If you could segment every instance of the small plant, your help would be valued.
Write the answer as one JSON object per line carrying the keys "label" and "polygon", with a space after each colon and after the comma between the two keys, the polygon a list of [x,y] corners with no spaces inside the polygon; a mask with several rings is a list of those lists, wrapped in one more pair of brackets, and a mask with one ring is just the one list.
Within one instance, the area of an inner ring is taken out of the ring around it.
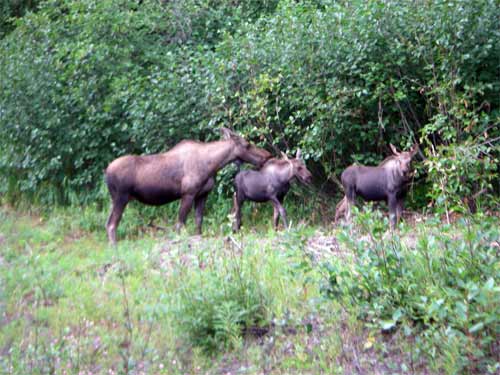
{"label": "small plant", "polygon": [[476,212],[483,202],[493,202],[487,199],[493,187],[493,183],[497,177],[498,165],[497,152],[488,139],[481,142],[465,142],[461,144],[444,145],[432,150],[430,156],[425,162],[432,185],[428,193],[434,203],[437,211],[446,215],[447,222],[450,223],[450,212]]}
{"label": "small plant", "polygon": [[179,294],[179,306],[177,314],[182,330],[187,333],[191,342],[196,346],[200,346],[209,351],[217,349],[238,347],[243,334],[250,331],[254,328],[267,325],[269,320],[270,296],[262,282],[255,256],[249,255],[242,249],[237,256],[234,252],[234,247],[232,247],[232,256],[223,260],[218,268],[209,268],[192,273],[185,279]]}
{"label": "small plant", "polygon": [[486,371],[494,365],[494,357],[498,350],[498,334],[500,327],[499,311],[500,291],[498,284],[498,274],[497,241],[500,235],[496,220],[479,215],[464,218],[452,226],[443,225],[436,232],[424,227],[418,228],[416,242],[413,246],[407,245],[398,235],[381,230],[384,226],[379,215],[365,212],[356,215],[357,224],[361,229],[360,236],[352,236],[346,232],[341,233],[338,239],[354,252],[356,259],[351,270],[342,264],[328,263],[326,267],[329,281],[323,291],[328,295],[346,301],[346,305],[359,306],[359,316],[371,327],[378,328],[387,333],[400,328],[423,339],[422,347],[431,360],[438,359],[441,364],[447,363],[454,368],[454,372],[469,371]]}

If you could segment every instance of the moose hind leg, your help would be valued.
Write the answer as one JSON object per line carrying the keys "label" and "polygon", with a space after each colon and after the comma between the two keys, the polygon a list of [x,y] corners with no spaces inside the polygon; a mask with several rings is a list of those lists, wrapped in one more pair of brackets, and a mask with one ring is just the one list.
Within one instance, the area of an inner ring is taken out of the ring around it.
{"label": "moose hind leg", "polygon": [[339,219],[342,215],[345,217],[347,213],[347,204],[348,206],[347,198],[345,195],[342,200],[337,204],[335,214],[335,223],[337,223]]}
{"label": "moose hind leg", "polygon": [[345,212],[344,216],[347,222],[350,223],[351,223],[352,211],[351,209],[354,204],[354,200],[351,200],[347,198],[345,204]]}
{"label": "moose hind leg", "polygon": [[280,213],[279,215],[279,210],[276,205],[273,204],[273,225],[276,230],[278,229],[279,219]]}
{"label": "moose hind leg", "polygon": [[106,230],[109,242],[113,245],[116,245],[116,230],[121,219],[124,210],[129,200],[125,197],[119,197],[114,199],[112,203],[112,208],[106,224]]}
{"label": "moose hind leg", "polygon": [[346,193],[345,198],[346,198],[345,209],[345,217],[348,223],[352,222],[351,221],[351,208],[355,203],[356,196],[356,192],[354,187],[349,187],[346,189]]}

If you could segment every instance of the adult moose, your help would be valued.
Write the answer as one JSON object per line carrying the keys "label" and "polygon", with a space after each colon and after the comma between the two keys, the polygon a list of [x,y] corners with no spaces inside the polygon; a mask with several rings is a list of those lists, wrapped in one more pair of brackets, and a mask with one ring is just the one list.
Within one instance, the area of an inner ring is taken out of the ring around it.
{"label": "adult moose", "polygon": [[135,200],[148,205],[162,205],[181,198],[177,230],[185,224],[187,215],[194,202],[197,233],[201,234],[204,206],[208,194],[214,186],[214,177],[218,170],[233,161],[248,162],[257,166],[261,166],[272,156],[268,151],[256,147],[226,128],[221,128],[222,140],[206,143],[189,140],[184,140],[165,153],[141,156],[129,155],[123,156],[111,162],[105,171],[105,178],[112,200],[112,209],[106,224],[106,229],[109,241],[116,245],[116,230],[128,201]]}
{"label": "adult moose", "polygon": [[278,226],[279,216],[281,216],[284,226],[287,227],[286,211],[282,204],[285,196],[289,190],[291,180],[295,177],[301,182],[305,184],[310,184],[312,180],[312,175],[301,159],[301,153],[298,149],[295,159],[289,159],[284,153],[282,159],[271,158],[259,171],[251,170],[240,171],[235,178],[235,184],[234,205],[236,220],[233,227],[235,231],[239,230],[241,226],[241,206],[245,200],[249,200],[257,202],[262,202],[271,201],[274,208],[273,222],[276,230]]}
{"label": "adult moose", "polygon": [[403,200],[406,193],[406,187],[411,178],[412,171],[411,166],[411,162],[418,150],[418,146],[416,143],[409,151],[399,152],[391,143],[390,145],[393,155],[389,156],[377,166],[372,166],[352,165],[345,169],[341,176],[341,180],[345,194],[344,198],[337,205],[335,217],[335,222],[343,213],[349,220],[350,216],[350,207],[355,201],[357,194],[367,201],[387,201],[389,209],[391,229],[395,227],[401,216],[403,209]]}

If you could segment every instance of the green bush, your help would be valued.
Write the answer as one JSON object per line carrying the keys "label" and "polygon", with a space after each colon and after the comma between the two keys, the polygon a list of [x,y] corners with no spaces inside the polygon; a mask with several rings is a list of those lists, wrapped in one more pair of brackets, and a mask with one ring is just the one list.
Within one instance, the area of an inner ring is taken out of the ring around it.
{"label": "green bush", "polygon": [[[219,120],[242,127],[249,134],[262,135],[282,149],[301,146],[307,157],[320,161],[324,167],[341,167],[354,160],[371,163],[382,160],[384,148],[389,141],[404,143],[419,138],[420,133],[425,138],[432,134],[434,143],[439,144],[445,140],[462,141],[467,133],[479,134],[495,121],[498,110],[498,83],[494,66],[500,52],[494,42],[498,35],[492,10],[497,9],[492,2],[433,2],[422,4],[403,2],[343,2],[324,1],[321,8],[307,1],[299,5],[290,1],[282,1],[276,13],[271,18],[262,18],[253,24],[244,24],[239,33],[229,35],[219,44],[216,56],[219,60],[218,89]],[[455,130],[454,135],[447,130],[450,123]]]}
{"label": "green bush", "polygon": [[179,291],[180,295],[179,308],[176,314],[179,318],[179,324],[183,332],[188,335],[191,344],[201,347],[209,351],[228,347],[234,348],[239,346],[244,332],[267,325],[270,321],[271,296],[263,283],[255,256],[242,256],[225,260],[221,266],[191,273]]}
{"label": "green bush", "polygon": [[5,0],[0,3],[0,39],[10,32],[15,28],[15,23],[17,18],[24,16],[27,12],[36,10],[41,0]]}
{"label": "green bush", "polygon": [[[73,1],[51,0],[42,3],[38,11],[20,18],[14,30],[0,40],[0,148],[1,192],[8,193],[13,201],[22,195],[48,202],[55,201],[67,203],[70,190],[81,199],[96,199],[102,180],[102,169],[114,158],[127,153],[147,153],[163,151],[184,138],[213,139],[219,126],[230,126],[260,145],[279,151],[301,149],[316,175],[323,180],[355,161],[373,164],[383,159],[390,141],[404,147],[418,140],[423,147],[480,146],[487,138],[491,143],[491,163],[498,159],[499,84],[497,67],[500,56],[497,3],[493,0],[469,1],[461,0],[424,2],[311,0],[298,3],[290,0],[235,1],[169,1],[95,0]],[[221,178],[227,187],[230,176]],[[481,178],[470,171],[470,179]]]}
{"label": "green bush", "polygon": [[355,217],[363,235],[353,238],[347,230],[340,235],[341,242],[353,251],[356,259],[351,270],[340,264],[330,263],[325,265],[330,279],[323,291],[329,296],[338,298],[358,307],[362,318],[370,325],[388,331],[401,327],[405,334],[417,336],[422,343],[421,347],[431,359],[447,356],[451,350],[457,350],[458,362],[453,364],[453,374],[471,370],[485,372],[495,366],[495,347],[500,328],[499,310],[500,290],[498,283],[498,239],[500,234],[497,220],[483,216],[465,217],[453,225],[441,225],[434,231],[424,228],[416,229],[414,246],[407,245],[396,235],[386,235],[387,222],[365,210]]}
{"label": "green bush", "polygon": [[304,241],[312,233],[306,233],[312,229],[299,228],[299,230],[271,236],[269,241],[248,233],[243,237],[226,237],[223,246],[198,254],[194,263],[195,267],[186,266],[188,255],[183,251],[173,272],[172,283],[168,287],[174,291],[172,299],[172,309],[179,327],[180,335],[187,336],[188,344],[199,347],[211,353],[216,350],[240,348],[244,338],[273,332],[276,325],[285,324],[301,324],[300,311],[318,295],[314,286],[307,292],[307,285],[314,285],[316,276],[303,254]]}
{"label": "green bush", "polygon": [[428,193],[436,205],[438,211],[446,214],[449,222],[449,211],[462,212],[475,212],[486,203],[495,199],[491,194],[495,191],[493,185],[498,179],[498,153],[494,151],[491,143],[486,140],[482,142],[465,142],[459,145],[455,144],[440,146],[425,162],[429,175],[429,179],[434,182]]}

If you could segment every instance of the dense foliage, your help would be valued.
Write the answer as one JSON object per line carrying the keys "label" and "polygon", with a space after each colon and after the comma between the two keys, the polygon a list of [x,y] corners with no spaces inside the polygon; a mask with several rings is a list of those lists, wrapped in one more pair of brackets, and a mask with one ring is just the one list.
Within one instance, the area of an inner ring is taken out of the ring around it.
{"label": "dense foliage", "polygon": [[37,7],[41,0],[5,0],[0,3],[0,38],[7,34],[14,29],[15,25],[16,19],[24,16],[27,12],[32,11],[36,11]]}
{"label": "dense foliage", "polygon": [[[88,0],[48,0],[34,13],[21,18],[0,41],[0,165],[1,191],[14,198],[20,195],[37,196],[44,201],[67,201],[70,191],[81,198],[94,198],[102,180],[102,169],[114,158],[125,153],[150,153],[165,150],[184,138],[213,139],[222,125],[231,127],[268,149],[292,150],[301,147],[319,181],[336,175],[351,162],[377,163],[386,155],[389,141],[404,148],[417,140],[428,159],[424,169],[431,182],[424,186],[431,199],[440,203],[450,183],[458,196],[483,197],[493,188],[498,190],[499,92],[498,62],[500,58],[498,19],[500,10],[495,0],[411,2],[403,1],[348,1],[320,0],[299,2],[288,0],[235,1],[205,0],[174,1]],[[465,166],[457,156],[464,146],[470,152]],[[457,176],[456,169],[466,172]]]}
{"label": "dense foliage", "polygon": [[436,230],[432,230],[432,223],[412,229],[414,241],[395,236],[386,236],[387,223],[366,210],[357,216],[357,223],[365,235],[353,237],[346,231],[339,234],[339,239],[353,251],[356,260],[351,268],[346,268],[345,261],[333,260],[325,264],[330,279],[324,288],[325,294],[336,299],[342,299],[347,305],[359,306],[359,318],[387,333],[401,328],[406,336],[419,335],[417,341],[423,353],[434,358],[447,356],[451,352],[457,352],[457,358],[445,360],[450,368],[450,373],[485,373],[494,372],[500,364],[493,358],[498,357],[498,338],[500,326],[499,310],[500,292],[498,285],[498,239],[500,234],[497,219],[481,216],[464,218],[453,225],[440,225],[439,221],[435,221]]}

